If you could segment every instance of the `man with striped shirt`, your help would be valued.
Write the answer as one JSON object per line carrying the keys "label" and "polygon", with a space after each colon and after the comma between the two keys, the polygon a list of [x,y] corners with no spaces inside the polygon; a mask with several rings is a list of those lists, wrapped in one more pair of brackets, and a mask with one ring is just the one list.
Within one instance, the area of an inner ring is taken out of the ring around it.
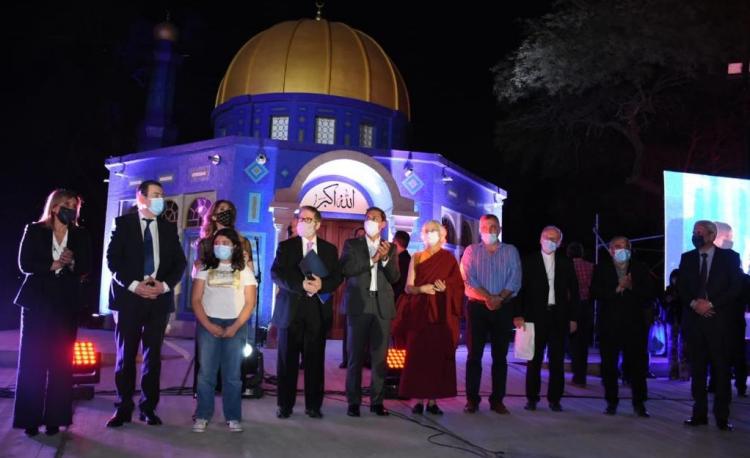
{"label": "man with striped shirt", "polygon": [[513,317],[512,300],[519,291],[521,284],[521,265],[518,250],[514,246],[498,241],[501,230],[498,218],[492,214],[486,214],[480,220],[480,231],[482,242],[470,245],[465,251],[461,261],[461,270],[465,283],[465,293],[468,299],[467,341],[468,353],[466,368],[466,391],[467,401],[464,411],[468,413],[475,413],[478,409],[481,399],[479,395],[482,367],[482,358],[485,344],[489,335],[492,358],[492,391],[489,401],[492,410],[500,414],[509,414],[503,402],[506,391],[507,367],[506,357]]}

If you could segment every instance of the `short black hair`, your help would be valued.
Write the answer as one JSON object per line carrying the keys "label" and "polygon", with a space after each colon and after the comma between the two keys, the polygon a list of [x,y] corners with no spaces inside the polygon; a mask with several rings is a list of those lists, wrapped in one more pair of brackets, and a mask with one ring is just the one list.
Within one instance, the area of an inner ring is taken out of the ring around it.
{"label": "short black hair", "polygon": [[[307,206],[301,206],[299,209],[301,213],[302,210],[306,210],[312,212],[314,215],[314,220],[318,222],[322,221],[322,216],[319,210],[315,207],[306,205]],[[297,218],[299,218],[299,214],[298,213]]]}
{"label": "short black hair", "polygon": [[149,187],[152,185],[157,186],[163,190],[163,186],[159,181],[155,180],[144,180],[138,185],[137,190],[140,194],[146,197],[147,197]]}
{"label": "short black hair", "polygon": [[403,248],[407,248],[410,242],[410,236],[407,232],[402,230],[397,230],[399,231],[396,231],[393,238],[394,242],[399,242],[399,243]]}
{"label": "short black hair", "polygon": [[365,215],[371,211],[376,211],[380,213],[382,222],[387,220],[385,212],[380,208],[378,207],[372,206],[374,207],[370,207],[366,210]]}

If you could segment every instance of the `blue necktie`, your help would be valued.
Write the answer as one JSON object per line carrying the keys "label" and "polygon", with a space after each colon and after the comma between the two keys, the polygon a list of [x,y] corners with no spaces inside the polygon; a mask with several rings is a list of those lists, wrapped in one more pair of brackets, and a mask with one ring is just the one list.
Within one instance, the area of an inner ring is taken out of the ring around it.
{"label": "blue necktie", "polygon": [[151,232],[149,228],[150,224],[155,220],[151,219],[147,219],[143,218],[146,223],[146,226],[143,237],[144,261],[144,276],[150,275],[154,273],[155,267],[154,260],[153,241]]}

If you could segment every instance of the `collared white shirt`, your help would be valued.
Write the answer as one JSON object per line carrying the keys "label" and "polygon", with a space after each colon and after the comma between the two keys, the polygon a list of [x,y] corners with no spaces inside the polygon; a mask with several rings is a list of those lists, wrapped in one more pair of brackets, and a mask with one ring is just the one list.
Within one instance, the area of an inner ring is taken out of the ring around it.
{"label": "collared white shirt", "polygon": [[372,291],[377,291],[377,264],[372,261],[372,257],[374,257],[380,245],[381,239],[380,237],[373,241],[369,237],[365,237],[367,244],[368,250],[370,258],[371,274],[371,280],[369,290]]}
{"label": "collared white shirt", "polygon": [[312,242],[312,249],[316,254],[317,252],[317,236],[316,234],[312,240],[308,240],[307,238],[301,237],[302,243],[302,254],[303,258],[307,255],[308,251],[308,243]]}
{"label": "collared white shirt", "polygon": [[[52,255],[53,261],[59,261],[60,257],[64,250],[67,246],[68,238],[68,233],[67,229],[61,243],[58,243],[53,231],[52,238]],[[62,270],[62,266],[61,268],[55,270],[55,274],[59,274]]]}
{"label": "collared white shirt", "polygon": [[542,251],[542,255],[543,259],[549,287],[548,304],[556,304],[555,297],[555,291],[554,287],[555,281],[555,252],[548,254]]}
{"label": "collared white shirt", "polygon": [[707,254],[706,263],[707,263],[706,280],[708,280],[711,269],[712,263],[716,250],[714,245],[712,245],[708,250],[704,251],[699,250],[699,256],[698,254],[699,263],[698,269],[699,274],[702,262],[702,254],[705,253]]}
{"label": "collared white shirt", "polygon": [[[148,273],[144,271],[144,280],[149,277],[156,278],[156,273],[158,272],[160,263],[160,257],[159,255],[160,251],[158,227],[158,216],[146,217],[139,209],[138,213],[142,238],[142,241],[147,226],[146,219],[150,219],[154,220],[148,226],[151,234],[153,251],[154,253],[153,260],[154,258],[154,272]],[[134,292],[139,282],[137,281],[133,281],[128,288],[131,292]],[[169,292],[170,288],[165,282],[164,285],[164,293]]]}

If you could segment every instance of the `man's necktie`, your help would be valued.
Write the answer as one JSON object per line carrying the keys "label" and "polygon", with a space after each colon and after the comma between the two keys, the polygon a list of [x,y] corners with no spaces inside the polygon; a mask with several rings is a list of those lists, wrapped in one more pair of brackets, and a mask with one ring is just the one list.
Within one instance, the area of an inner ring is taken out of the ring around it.
{"label": "man's necktie", "polygon": [[312,241],[308,241],[307,244],[307,249],[305,254],[309,253],[312,249],[313,250],[314,243]]}
{"label": "man's necktie", "polygon": [[155,220],[151,219],[147,219],[143,218],[146,223],[146,227],[143,235],[144,263],[144,275],[152,275],[155,269],[153,243],[152,235],[150,229],[150,224]]}
{"label": "man's necktie", "polygon": [[707,253],[701,253],[701,264],[699,274],[699,282],[698,297],[703,299],[707,299],[707,293],[706,289],[708,269],[707,264]]}

